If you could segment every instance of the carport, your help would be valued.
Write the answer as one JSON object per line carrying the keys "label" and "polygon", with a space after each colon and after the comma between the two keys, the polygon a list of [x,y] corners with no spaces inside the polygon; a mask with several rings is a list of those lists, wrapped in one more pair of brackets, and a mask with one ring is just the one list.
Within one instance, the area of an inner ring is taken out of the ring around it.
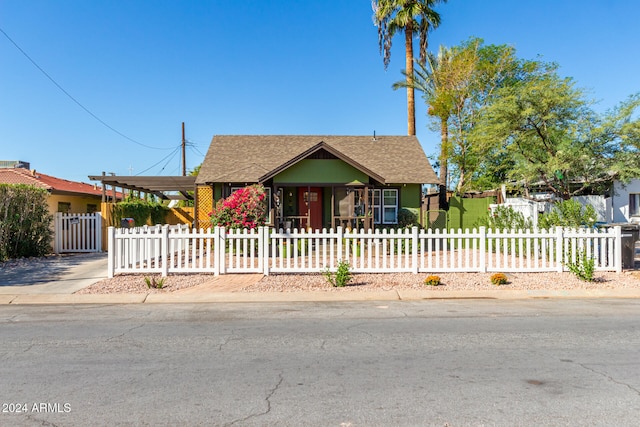
{"label": "carport", "polygon": [[[196,176],[128,176],[106,175],[103,171],[103,175],[93,176],[88,176],[91,181],[101,181],[103,190],[102,197],[102,203],[108,202],[110,198],[114,200],[114,196],[117,192],[116,188],[126,189],[154,195],[163,200],[193,200],[194,196]],[[106,189],[109,185],[110,190]]]}

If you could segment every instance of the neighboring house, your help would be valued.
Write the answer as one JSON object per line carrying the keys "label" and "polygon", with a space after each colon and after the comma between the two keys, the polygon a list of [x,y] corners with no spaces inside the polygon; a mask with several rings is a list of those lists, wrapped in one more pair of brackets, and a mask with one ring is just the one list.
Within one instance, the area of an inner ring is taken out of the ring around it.
{"label": "neighboring house", "polygon": [[267,136],[217,135],[213,138],[196,180],[196,222],[199,227],[208,227],[210,213],[217,200],[228,197],[235,190],[251,184],[263,184],[267,192],[270,212],[269,223],[276,226],[314,228],[357,227],[393,226],[398,224],[398,214],[401,208],[410,208],[419,213],[423,184],[439,184],[438,180],[416,136]]}
{"label": "neighboring house", "polygon": [[87,213],[100,212],[101,208],[102,194],[102,189],[97,186],[85,183],[71,181],[55,177],[31,170],[20,167],[14,168],[0,168],[0,183],[9,184],[21,184],[30,185],[45,189],[50,193],[47,201],[50,213],[55,214],[56,212],[73,213]]}
{"label": "neighboring house", "polygon": [[615,181],[613,185],[613,193],[611,203],[611,221],[615,223],[640,222],[640,179],[634,179],[625,185],[618,181]]}

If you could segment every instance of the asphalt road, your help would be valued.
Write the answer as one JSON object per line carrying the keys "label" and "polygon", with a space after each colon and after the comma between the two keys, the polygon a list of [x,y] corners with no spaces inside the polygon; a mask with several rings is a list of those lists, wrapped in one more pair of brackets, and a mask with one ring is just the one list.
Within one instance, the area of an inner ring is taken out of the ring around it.
{"label": "asphalt road", "polygon": [[637,425],[640,412],[640,300],[597,300],[466,300],[403,302],[139,305],[92,306],[0,306],[0,425],[25,426],[143,425],[286,426],[489,426],[627,426]]}

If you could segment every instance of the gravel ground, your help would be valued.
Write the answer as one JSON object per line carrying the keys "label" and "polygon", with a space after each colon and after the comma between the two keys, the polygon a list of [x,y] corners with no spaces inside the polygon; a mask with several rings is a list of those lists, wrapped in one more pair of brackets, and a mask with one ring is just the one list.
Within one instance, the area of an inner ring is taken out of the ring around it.
{"label": "gravel ground", "polygon": [[[490,281],[491,273],[449,273],[437,274],[441,279],[441,286],[424,286],[423,281],[429,274],[393,273],[385,274],[354,274],[350,284],[343,288],[333,288],[321,274],[274,274],[264,277],[254,285],[238,290],[240,292],[281,292],[314,291],[340,292],[390,290],[397,289],[430,289],[434,291],[447,290],[488,290],[497,288]],[[640,270],[630,270],[619,274],[606,272],[596,273],[594,282],[579,281],[572,273],[519,273],[507,274],[508,283],[499,288],[518,290],[551,290],[640,288]],[[162,289],[147,288],[144,275],[126,274],[103,280],[76,292],[80,294],[95,293],[164,293],[199,285],[212,280],[215,276],[206,274],[184,275],[170,275],[165,279]],[[161,280],[157,274],[145,277]]]}
{"label": "gravel ground", "polygon": [[[389,290],[398,289],[430,289],[436,292],[444,290],[488,290],[497,288],[490,281],[491,273],[434,273],[441,278],[441,286],[426,286],[423,282],[429,274],[423,273],[415,275],[410,273],[354,274],[350,284],[343,288],[332,287],[321,273],[315,274],[274,274],[264,277],[256,284],[237,290],[241,292],[282,292],[315,291],[340,292]],[[594,282],[579,281],[572,273],[507,273],[508,283],[499,288],[518,290],[560,290],[583,289],[611,289],[640,288],[640,269],[626,270],[621,273],[603,272],[596,272]],[[121,274],[113,278],[99,281],[77,292],[79,294],[144,293],[167,293],[199,285],[214,280],[214,274],[186,274],[170,275],[164,279],[162,289],[148,287],[144,278],[158,282],[162,281],[161,275]],[[16,268],[28,267],[29,263],[43,262],[41,258],[30,258],[8,261],[0,264],[0,273]]]}

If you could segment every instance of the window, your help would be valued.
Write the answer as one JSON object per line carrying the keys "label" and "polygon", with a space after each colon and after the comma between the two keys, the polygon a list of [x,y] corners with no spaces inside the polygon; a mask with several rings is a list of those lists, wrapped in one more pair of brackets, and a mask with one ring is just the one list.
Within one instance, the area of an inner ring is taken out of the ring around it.
{"label": "window", "polygon": [[640,216],[640,194],[630,194],[629,197],[629,215],[632,216]]}
{"label": "window", "polygon": [[398,189],[374,189],[372,192],[371,208],[373,214],[374,224],[397,224],[398,200]]}
{"label": "window", "polygon": [[69,213],[71,210],[71,203],[69,202],[58,202],[58,212],[65,213]]}
{"label": "window", "polygon": [[98,208],[96,204],[87,204],[86,212],[89,213],[94,213],[98,211]]}
{"label": "window", "polygon": [[380,224],[381,222],[380,212],[381,208],[380,206],[381,190],[379,189],[374,189],[373,191],[373,195],[372,199],[370,203],[372,210],[373,214],[374,224]]}
{"label": "window", "polygon": [[382,206],[383,220],[383,224],[393,224],[397,223],[398,201],[398,190],[392,189],[383,190]]}

